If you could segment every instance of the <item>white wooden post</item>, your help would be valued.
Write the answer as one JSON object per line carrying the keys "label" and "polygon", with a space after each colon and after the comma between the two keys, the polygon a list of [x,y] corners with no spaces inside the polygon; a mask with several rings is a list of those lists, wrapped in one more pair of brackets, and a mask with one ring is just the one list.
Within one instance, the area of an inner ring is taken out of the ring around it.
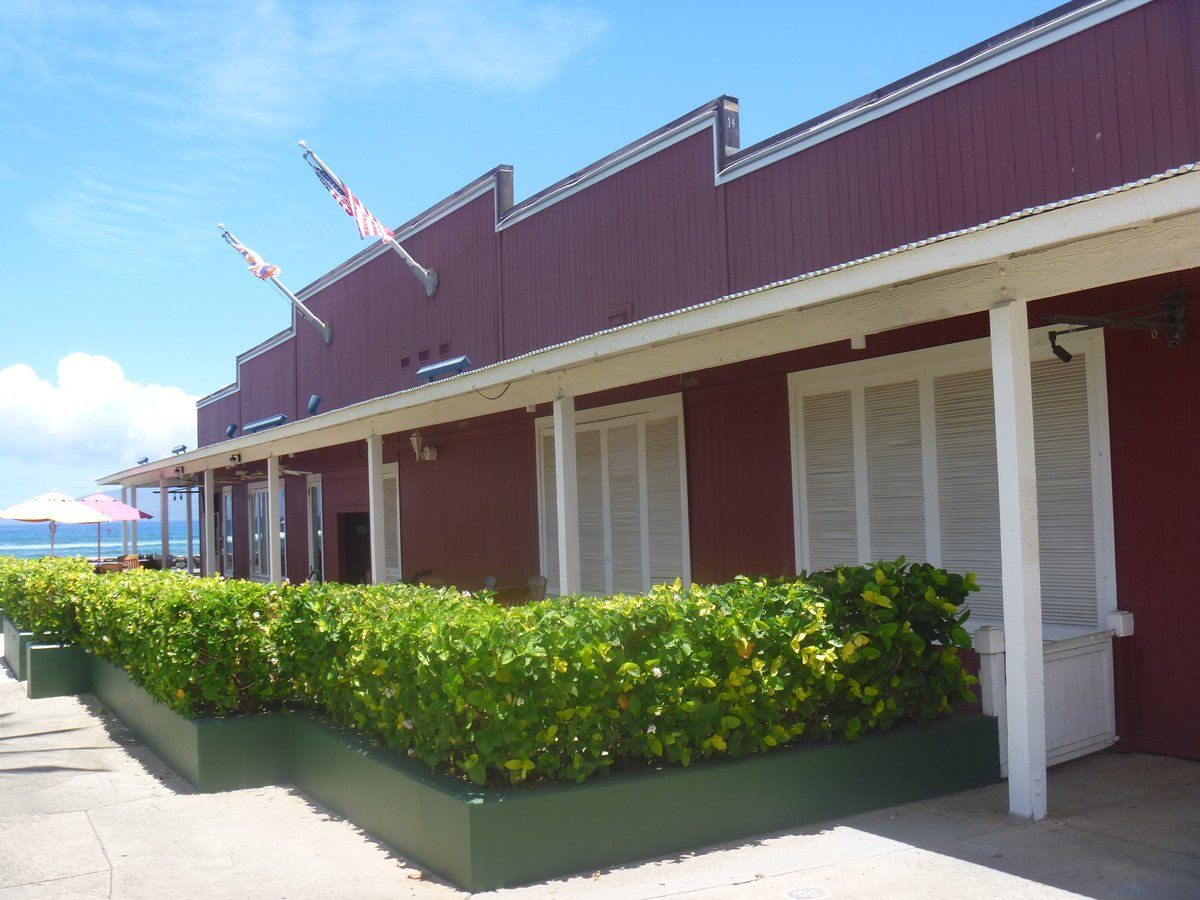
{"label": "white wooden post", "polygon": [[279,492],[280,488],[280,467],[278,457],[272,453],[267,459],[267,520],[266,524],[269,566],[267,566],[271,583],[278,583],[282,581],[280,518]]}
{"label": "white wooden post", "polygon": [[369,518],[372,581],[377,584],[386,582],[386,555],[384,518],[383,459],[383,447],[382,436],[373,433],[367,439]]}
{"label": "white wooden post", "polygon": [[186,488],[186,517],[187,549],[186,562],[188,574],[192,574],[194,562],[193,537],[193,490],[190,484]]}
{"label": "white wooden post", "polygon": [[997,451],[1008,722],[1009,803],[1011,815],[1036,821],[1046,816],[1046,739],[1041,610],[1039,548],[1031,383],[1026,304],[1008,300],[990,311],[991,345]]}
{"label": "white wooden post", "polygon": [[996,717],[998,721],[998,736],[1000,747],[1000,768],[1002,777],[1007,777],[1007,716],[1004,641],[1004,631],[992,626],[983,626],[974,633],[973,644],[980,657],[980,700],[983,714]]}
{"label": "white wooden post", "polygon": [[[138,520],[134,519],[131,523],[131,546],[129,553],[136,555],[138,554]],[[130,497],[129,502],[131,506],[137,507],[137,486],[130,486]]]}
{"label": "white wooden post", "polygon": [[[122,521],[121,525],[122,541],[122,555],[128,555],[130,551],[129,548],[130,524],[128,521]],[[120,498],[123,503],[130,504],[129,493],[130,489],[127,485],[122,485]]]}
{"label": "white wooden post", "polygon": [[573,397],[559,397],[553,403],[553,423],[555,440],[556,490],[560,592],[564,596],[577,594],[582,591],[579,537],[579,520],[575,409]]}
{"label": "white wooden post", "polygon": [[216,520],[215,511],[218,501],[214,500],[215,482],[214,471],[210,468],[206,468],[204,472],[204,501],[202,505],[201,539],[202,545],[202,574],[206,576],[212,576],[216,574],[215,567],[215,555],[217,535],[215,526]]}
{"label": "white wooden post", "polygon": [[167,478],[165,470],[160,470],[159,481],[160,503],[161,555],[161,567],[165,570],[170,568],[169,523],[169,495],[167,487]]}

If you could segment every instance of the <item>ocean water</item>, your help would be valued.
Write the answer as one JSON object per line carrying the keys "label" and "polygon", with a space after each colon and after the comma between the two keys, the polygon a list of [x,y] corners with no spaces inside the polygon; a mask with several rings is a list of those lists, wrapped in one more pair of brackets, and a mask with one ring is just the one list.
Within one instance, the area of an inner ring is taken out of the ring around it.
{"label": "ocean water", "polygon": [[[101,558],[116,557],[122,554],[122,535],[121,522],[98,525],[58,525],[54,543],[54,555],[59,556],[82,556],[95,560],[97,551],[97,526],[99,530]],[[0,520],[0,555],[22,558],[50,556],[50,536],[48,523],[26,523]],[[144,554],[161,554],[161,529],[157,518],[138,522],[138,553]],[[181,516],[169,522],[170,552],[174,555],[181,556],[187,554],[187,521]],[[199,522],[193,522],[193,553],[198,555],[200,550]]]}

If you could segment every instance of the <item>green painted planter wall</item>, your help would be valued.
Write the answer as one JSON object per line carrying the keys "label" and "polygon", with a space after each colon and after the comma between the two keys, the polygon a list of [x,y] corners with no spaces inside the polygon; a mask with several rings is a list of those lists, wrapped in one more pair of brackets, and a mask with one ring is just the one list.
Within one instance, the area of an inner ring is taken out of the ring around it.
{"label": "green painted planter wall", "polygon": [[[586,783],[483,789],[430,772],[423,766],[374,746],[356,734],[305,712],[188,721],[150,698],[120,670],[88,654],[91,690],[175,770],[203,792],[290,783],[421,865],[469,891],[484,891],[689,850],[994,783],[1000,779],[996,719],[980,716],[960,716],[873,735],[855,744],[805,746],[735,761],[700,764],[690,768],[618,774]],[[42,667],[78,665],[76,656],[37,649],[29,655],[34,683],[54,684]]]}
{"label": "green painted planter wall", "polygon": [[41,637],[30,632],[22,631],[6,616],[3,621],[4,643],[4,656],[18,681],[26,680],[25,662],[26,658],[26,649],[29,644],[40,642]]}
{"label": "green painted planter wall", "polygon": [[26,647],[23,667],[26,678],[27,695],[32,699],[37,699],[83,693],[92,690],[91,656],[79,646],[71,645],[29,643]]}

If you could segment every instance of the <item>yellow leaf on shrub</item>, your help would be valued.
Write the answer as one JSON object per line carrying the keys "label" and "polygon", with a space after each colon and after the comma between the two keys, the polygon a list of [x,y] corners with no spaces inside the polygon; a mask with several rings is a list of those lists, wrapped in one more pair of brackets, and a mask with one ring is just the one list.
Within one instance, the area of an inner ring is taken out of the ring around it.
{"label": "yellow leaf on shrub", "polygon": [[727,745],[723,737],[719,735],[714,735],[709,738],[709,743],[715,748],[723,751],[727,749]]}

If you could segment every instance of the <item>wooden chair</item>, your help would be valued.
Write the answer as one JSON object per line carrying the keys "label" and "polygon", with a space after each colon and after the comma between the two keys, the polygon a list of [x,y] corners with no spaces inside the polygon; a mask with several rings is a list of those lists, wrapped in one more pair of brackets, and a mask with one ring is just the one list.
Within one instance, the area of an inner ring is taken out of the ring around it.
{"label": "wooden chair", "polygon": [[136,554],[129,554],[118,558],[119,568],[122,570],[132,570],[141,568],[141,562],[139,558]]}
{"label": "wooden chair", "polygon": [[537,602],[545,599],[546,593],[547,579],[545,576],[538,574],[529,577],[528,586],[529,602]]}

